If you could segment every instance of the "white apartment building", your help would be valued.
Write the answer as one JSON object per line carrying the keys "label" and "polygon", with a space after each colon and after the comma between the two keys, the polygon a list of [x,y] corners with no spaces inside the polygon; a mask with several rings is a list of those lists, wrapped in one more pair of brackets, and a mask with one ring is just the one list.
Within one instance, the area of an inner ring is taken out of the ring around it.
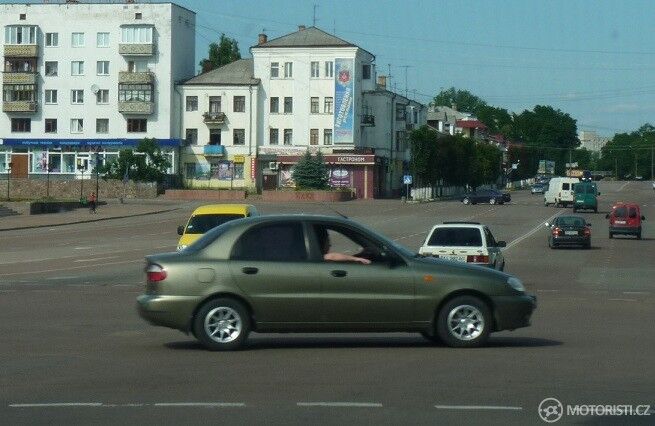
{"label": "white apartment building", "polygon": [[594,131],[580,131],[578,135],[579,139],[581,143],[580,147],[589,150],[593,152],[600,152],[603,147],[612,138],[600,136]]}
{"label": "white apartment building", "polygon": [[95,158],[105,162],[115,157],[120,149],[133,148],[144,138],[155,138],[168,155],[172,165],[170,173],[177,172],[181,127],[175,83],[193,76],[195,68],[195,13],[172,3],[83,3],[69,1],[65,3],[26,4],[0,4],[0,23],[3,33],[3,107],[0,119],[0,173],[7,173],[11,162],[11,177],[37,177],[46,173],[71,177],[86,177],[95,165]]}

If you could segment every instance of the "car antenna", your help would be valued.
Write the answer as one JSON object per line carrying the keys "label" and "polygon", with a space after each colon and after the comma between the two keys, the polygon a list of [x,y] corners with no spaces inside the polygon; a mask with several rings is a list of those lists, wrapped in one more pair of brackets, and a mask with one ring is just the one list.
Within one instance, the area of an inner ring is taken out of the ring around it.
{"label": "car antenna", "polygon": [[336,213],[341,217],[345,219],[349,219],[348,217],[337,210],[322,202],[321,204],[328,209]]}

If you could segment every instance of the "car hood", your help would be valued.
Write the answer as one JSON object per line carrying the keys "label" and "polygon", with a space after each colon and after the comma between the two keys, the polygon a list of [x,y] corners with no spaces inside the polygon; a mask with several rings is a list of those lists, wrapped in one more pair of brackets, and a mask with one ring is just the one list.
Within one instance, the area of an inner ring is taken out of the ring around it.
{"label": "car hood", "polygon": [[508,278],[512,277],[513,275],[483,266],[474,265],[466,263],[435,258],[418,256],[413,259],[413,261],[417,266],[436,267],[441,271],[445,268],[450,272],[456,273],[461,272],[482,276],[488,279],[496,279],[503,282],[506,282]]}

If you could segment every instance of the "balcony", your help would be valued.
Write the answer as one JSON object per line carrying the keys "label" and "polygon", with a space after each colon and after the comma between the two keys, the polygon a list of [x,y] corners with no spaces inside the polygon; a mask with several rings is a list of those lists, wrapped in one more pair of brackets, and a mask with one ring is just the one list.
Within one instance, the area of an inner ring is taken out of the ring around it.
{"label": "balcony", "polygon": [[3,112],[36,112],[37,110],[37,102],[33,101],[3,101]]}
{"label": "balcony", "polygon": [[26,84],[33,85],[37,84],[37,73],[33,72],[3,72],[3,84]]}
{"label": "balcony", "polygon": [[220,145],[205,145],[203,148],[203,154],[205,157],[218,156],[224,156],[226,152],[224,146]]}
{"label": "balcony", "polygon": [[205,112],[203,115],[203,120],[205,124],[210,125],[222,125],[225,123],[226,119],[226,115],[222,112]]}
{"label": "balcony", "polygon": [[130,114],[141,115],[149,115],[154,113],[154,103],[147,101],[119,101],[118,106],[118,110],[120,113],[130,115]]}
{"label": "balcony", "polygon": [[119,44],[119,54],[126,56],[153,56],[155,52],[155,47],[153,43],[129,43],[125,44]]}
{"label": "balcony", "polygon": [[363,114],[361,118],[361,126],[367,127],[371,127],[375,126],[375,116],[370,114]]}
{"label": "balcony", "polygon": [[409,131],[414,130],[415,126],[415,124],[413,123],[406,123],[406,130]]}
{"label": "balcony", "polygon": [[4,45],[4,54],[5,58],[11,57],[16,58],[34,58],[38,57],[38,45]]}
{"label": "balcony", "polygon": [[154,73],[149,71],[143,72],[139,72],[119,71],[119,83],[132,84],[154,84]]}

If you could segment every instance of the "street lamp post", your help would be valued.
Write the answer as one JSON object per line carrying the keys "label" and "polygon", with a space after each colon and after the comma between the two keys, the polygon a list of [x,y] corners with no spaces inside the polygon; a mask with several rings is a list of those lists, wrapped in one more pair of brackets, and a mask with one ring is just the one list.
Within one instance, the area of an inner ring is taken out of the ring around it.
{"label": "street lamp post", "polygon": [[7,201],[11,200],[10,199],[10,183],[11,169],[13,165],[12,161],[8,163],[7,176]]}
{"label": "street lamp post", "polygon": [[47,165],[46,171],[47,169],[47,179],[46,194],[46,198],[49,198],[49,182],[50,180],[49,175],[50,177],[51,167],[49,163]]}
{"label": "street lamp post", "polygon": [[99,162],[100,156],[99,152],[96,152],[95,156],[96,156],[95,162],[96,172],[96,193],[95,191],[96,197],[96,206],[99,202]]}

